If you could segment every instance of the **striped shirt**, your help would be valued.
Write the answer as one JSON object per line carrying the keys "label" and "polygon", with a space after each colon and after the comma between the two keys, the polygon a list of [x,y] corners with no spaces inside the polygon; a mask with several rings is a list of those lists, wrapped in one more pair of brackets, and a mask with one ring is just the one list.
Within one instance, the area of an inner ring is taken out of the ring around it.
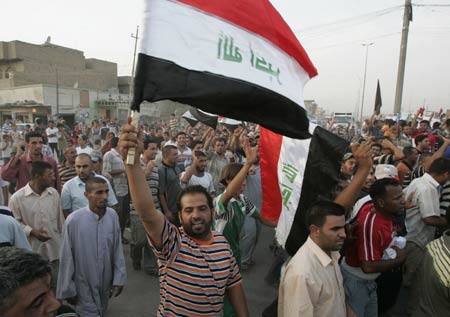
{"label": "striped shirt", "polygon": [[61,181],[61,186],[62,186],[68,181],[73,178],[77,176],[76,170],[74,166],[68,167],[63,163],[58,165],[58,173],[60,177]]}
{"label": "striped shirt", "polygon": [[157,316],[175,316],[179,317],[210,316],[221,316],[223,308],[225,290],[241,283],[241,275],[228,243],[223,235],[213,231],[211,240],[206,242],[195,240],[184,233],[183,228],[177,228],[166,219],[162,236],[162,247],[159,251],[152,247],[158,258],[160,282],[160,301]]}
{"label": "striped shirt", "polygon": [[379,156],[373,158],[373,163],[374,165],[383,164],[395,165],[394,156],[391,154],[383,154]]}

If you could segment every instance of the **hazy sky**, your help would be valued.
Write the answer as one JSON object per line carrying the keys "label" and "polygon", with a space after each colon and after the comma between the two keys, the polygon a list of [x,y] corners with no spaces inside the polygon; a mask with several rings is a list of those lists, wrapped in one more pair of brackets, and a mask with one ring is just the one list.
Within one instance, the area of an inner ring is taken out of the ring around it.
{"label": "hazy sky", "polygon": [[[305,88],[305,99],[315,99],[319,105],[330,111],[353,111],[360,106],[364,71],[365,50],[361,43],[375,42],[369,51],[365,98],[365,114],[369,114],[373,109],[376,81],[380,80],[384,112],[392,112],[395,92],[402,24],[404,0],[271,0],[294,31],[318,70],[319,75],[310,81]],[[20,0],[8,1],[2,0],[1,4],[0,37],[2,41],[18,40],[39,44],[43,44],[49,34],[52,38],[52,43],[82,50],[86,56],[109,60],[118,63],[119,75],[130,75],[133,57],[134,41],[130,36],[140,24],[143,0],[79,0],[75,1],[59,0]],[[413,110],[423,105],[432,110],[450,107],[450,0],[414,0],[414,19],[411,24],[407,57],[405,82],[402,107],[403,111]],[[439,4],[448,6],[429,6]]]}

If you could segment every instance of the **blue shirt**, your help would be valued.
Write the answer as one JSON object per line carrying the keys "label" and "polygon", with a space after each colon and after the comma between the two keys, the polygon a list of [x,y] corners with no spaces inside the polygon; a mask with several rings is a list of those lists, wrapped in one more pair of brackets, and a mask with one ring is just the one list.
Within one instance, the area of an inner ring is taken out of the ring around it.
{"label": "blue shirt", "polygon": [[30,245],[25,234],[17,220],[10,216],[0,214],[0,243],[5,243],[10,244],[13,246],[31,251],[32,250]]}
{"label": "blue shirt", "polygon": [[[64,184],[62,191],[61,196],[62,209],[71,212],[88,206],[88,201],[84,194],[85,192],[85,183],[78,177],[73,178]],[[110,183],[104,176],[96,174],[93,176],[99,177],[103,179],[107,182],[109,190],[108,201],[108,206],[110,207],[116,205],[118,202],[115,195]]]}

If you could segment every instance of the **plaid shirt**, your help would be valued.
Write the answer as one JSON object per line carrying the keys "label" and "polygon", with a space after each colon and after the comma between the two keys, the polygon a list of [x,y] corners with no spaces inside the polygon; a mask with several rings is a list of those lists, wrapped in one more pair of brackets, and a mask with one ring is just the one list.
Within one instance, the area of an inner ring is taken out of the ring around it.
{"label": "plaid shirt", "polygon": [[127,178],[125,172],[125,166],[123,160],[121,156],[115,149],[112,149],[105,154],[103,160],[103,169],[102,173],[104,174],[106,173],[111,174],[111,171],[116,170],[123,170],[123,173],[111,175],[113,181],[113,185],[116,196],[121,197],[128,195],[128,185]]}

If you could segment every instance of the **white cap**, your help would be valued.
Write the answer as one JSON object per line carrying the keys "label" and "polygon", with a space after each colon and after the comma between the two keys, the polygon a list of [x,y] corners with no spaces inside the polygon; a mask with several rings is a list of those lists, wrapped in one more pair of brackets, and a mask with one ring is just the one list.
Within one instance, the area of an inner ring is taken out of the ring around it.
{"label": "white cap", "polygon": [[395,166],[394,165],[384,164],[380,164],[376,166],[376,167],[374,175],[377,180],[385,178],[393,178],[398,179],[398,172]]}

